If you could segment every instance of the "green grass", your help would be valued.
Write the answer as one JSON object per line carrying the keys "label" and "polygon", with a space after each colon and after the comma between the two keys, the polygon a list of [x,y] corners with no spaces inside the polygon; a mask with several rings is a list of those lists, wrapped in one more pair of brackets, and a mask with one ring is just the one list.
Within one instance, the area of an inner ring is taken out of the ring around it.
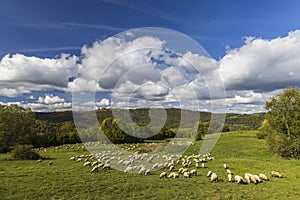
{"label": "green grass", "polygon": [[[179,179],[159,179],[158,176],[161,171],[156,171],[148,176],[133,174],[128,174],[114,170],[101,170],[97,173],[91,174],[89,172],[91,168],[82,166],[82,162],[78,163],[67,160],[72,156],[89,153],[83,149],[78,149],[75,144],[75,149],[66,149],[64,146],[56,150],[49,148],[45,151],[39,151],[44,156],[49,156],[53,162],[53,165],[48,166],[49,159],[39,163],[35,161],[15,161],[5,160],[11,156],[10,154],[0,154],[0,199],[294,199],[300,199],[300,160],[287,160],[279,158],[267,151],[265,141],[256,139],[254,131],[245,131],[243,132],[235,132],[223,133],[215,147],[211,153],[216,159],[207,163],[207,168],[198,170],[198,175],[187,180],[181,176]],[[263,173],[270,174],[270,171],[275,170],[281,172],[285,177],[281,179],[271,178],[270,181],[255,185],[254,184],[242,185],[227,182],[227,176],[223,167],[223,163],[226,163],[234,174],[242,175],[246,172],[254,173]],[[215,183],[210,183],[206,176],[206,172],[210,170],[216,172],[221,180]],[[188,155],[199,152],[201,142],[197,142],[196,144],[190,147],[186,153]],[[175,167],[177,170],[180,166]]]}

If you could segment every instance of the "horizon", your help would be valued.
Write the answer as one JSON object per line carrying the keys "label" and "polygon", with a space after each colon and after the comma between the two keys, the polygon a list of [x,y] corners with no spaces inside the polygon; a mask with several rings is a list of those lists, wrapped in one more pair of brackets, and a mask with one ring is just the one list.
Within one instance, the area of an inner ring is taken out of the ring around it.
{"label": "horizon", "polygon": [[[170,1],[121,1],[95,0],[87,2],[81,1],[56,1],[42,2],[31,0],[21,4],[16,1],[3,1],[3,5],[0,9],[0,24],[1,30],[0,39],[0,104],[5,105],[16,104],[26,108],[30,108],[35,112],[55,112],[80,109],[123,108],[138,108],[147,105],[151,107],[175,108],[215,113],[221,112],[239,114],[256,114],[268,112],[264,109],[265,101],[280,93],[289,86],[300,87],[300,42],[299,1],[290,1],[286,4],[275,1],[253,1],[249,2],[231,1],[215,1],[205,2],[193,1],[175,4]],[[141,51],[119,59],[119,56],[131,50],[131,48],[146,47],[162,49],[162,51]],[[152,28],[140,29],[142,27],[158,27],[155,31],[167,31],[162,34],[179,34],[174,38],[169,37],[163,38],[161,34],[151,33]],[[84,91],[87,102],[81,103],[73,100]],[[107,63],[117,58],[119,62],[104,72]],[[185,60],[201,65],[196,71],[190,68]],[[103,77],[92,77],[98,73]],[[78,102],[83,104],[77,108]],[[170,48],[175,54],[169,53]],[[150,31],[143,34],[144,30]]]}

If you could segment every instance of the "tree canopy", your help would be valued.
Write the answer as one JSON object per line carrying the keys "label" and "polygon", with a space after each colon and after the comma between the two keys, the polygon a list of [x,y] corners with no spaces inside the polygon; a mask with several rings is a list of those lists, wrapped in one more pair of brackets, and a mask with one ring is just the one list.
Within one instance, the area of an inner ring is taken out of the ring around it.
{"label": "tree canopy", "polygon": [[295,87],[289,87],[280,94],[271,98],[270,100],[266,102],[265,107],[268,111],[265,118],[268,121],[264,121],[263,127],[263,131],[266,131],[268,135],[267,138],[268,144],[271,150],[275,152],[279,155],[285,157],[289,157],[300,158],[300,90]]}

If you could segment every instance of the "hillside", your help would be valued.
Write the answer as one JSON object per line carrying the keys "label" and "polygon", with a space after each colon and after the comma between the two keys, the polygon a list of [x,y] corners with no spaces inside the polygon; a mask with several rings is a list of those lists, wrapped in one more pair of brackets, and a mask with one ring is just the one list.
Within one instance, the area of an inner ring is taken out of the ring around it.
{"label": "hillside", "polygon": [[[226,119],[225,123],[232,131],[237,130],[256,130],[260,125],[264,118],[264,113],[258,114],[242,114],[226,113]],[[73,120],[73,116],[72,111],[66,111],[62,112],[53,112],[49,113],[43,112],[35,112],[36,119],[40,120],[53,122],[60,123]],[[136,109],[134,110],[130,110],[130,114],[133,120],[133,121],[137,122],[141,124],[146,124],[150,122],[149,113],[149,109]],[[179,125],[181,118],[181,110],[172,108],[173,109],[167,109],[167,116],[166,127],[176,127]],[[112,111],[113,110],[107,109],[96,110],[97,116],[99,121],[102,122],[105,118],[113,116]],[[206,122],[210,121],[211,113],[207,112],[197,112],[193,111],[183,110],[183,112],[193,112],[195,117],[200,116],[201,121]],[[114,112],[120,112],[123,110],[114,110]],[[196,118],[194,119],[188,119],[191,121],[197,120]]]}

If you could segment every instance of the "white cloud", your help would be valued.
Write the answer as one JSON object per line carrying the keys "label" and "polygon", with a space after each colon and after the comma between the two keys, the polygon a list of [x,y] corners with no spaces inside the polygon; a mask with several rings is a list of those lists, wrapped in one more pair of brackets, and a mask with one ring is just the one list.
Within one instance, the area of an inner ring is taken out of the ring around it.
{"label": "white cloud", "polygon": [[51,104],[64,103],[65,101],[66,100],[57,96],[53,96],[52,94],[48,95],[50,94],[46,94],[45,97],[39,97],[37,101],[37,102],[47,104]]}
{"label": "white cloud", "polygon": [[219,69],[225,83],[227,89],[242,90],[248,90],[271,91],[278,89],[287,87],[289,85],[300,85],[300,32],[299,30],[291,32],[285,37],[281,37],[269,40],[259,38],[247,37],[245,40],[245,45],[237,49],[229,51],[220,61],[220,69]]}

